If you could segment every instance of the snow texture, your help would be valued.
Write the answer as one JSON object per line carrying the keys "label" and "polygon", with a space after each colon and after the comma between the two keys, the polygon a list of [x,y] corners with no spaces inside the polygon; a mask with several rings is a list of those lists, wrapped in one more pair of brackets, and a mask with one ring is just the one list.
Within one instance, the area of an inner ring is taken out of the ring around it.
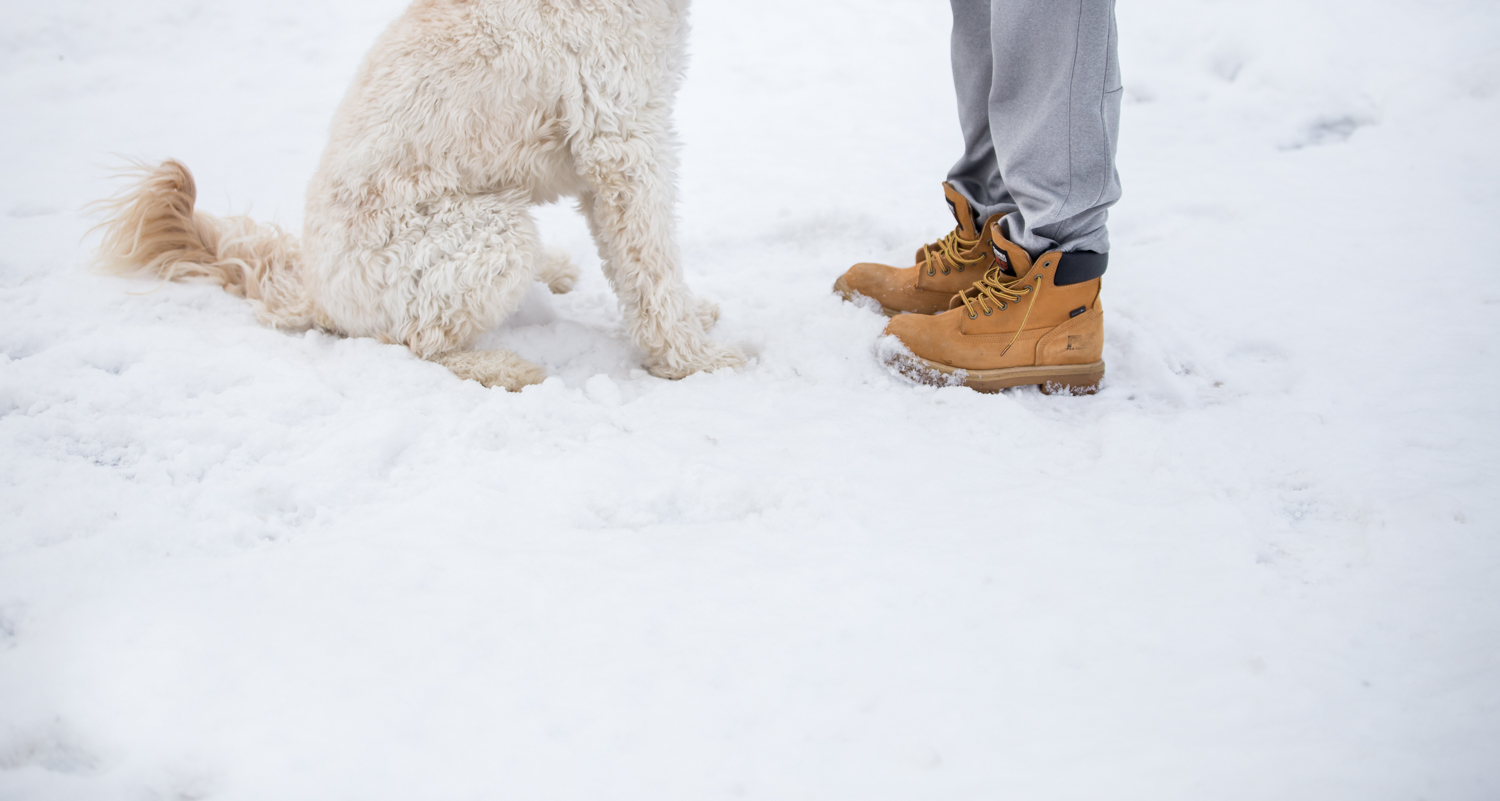
{"label": "snow texture", "polygon": [[572,295],[533,290],[521,312],[485,340],[549,367],[553,378],[519,393],[486,390],[398,347],[262,328],[245,302],[212,288],[90,275],[87,201],[110,194],[113,155],[183,159],[198,175],[201,207],[300,227],[301,196],[346,81],[400,0],[262,0],[254,3],[53,1],[8,4],[0,41],[0,457],[0,799],[1142,799],[1493,799],[1500,795],[1500,259],[1488,240],[1500,218],[1500,5],[1478,0],[1145,0],[1118,8],[1126,97],[1106,303],[1106,387],[1091,398],[912,386],[878,363],[883,316],[832,296],[830,282],[854,260],[899,260],[951,227],[937,186],[959,149],[944,3],[699,0],[678,120],[684,144],[680,217],[688,282],[723,308],[715,338],[754,355],[746,368],[664,382],[641,371],[581,220],[566,206],[541,210],[542,233],[585,267]]}

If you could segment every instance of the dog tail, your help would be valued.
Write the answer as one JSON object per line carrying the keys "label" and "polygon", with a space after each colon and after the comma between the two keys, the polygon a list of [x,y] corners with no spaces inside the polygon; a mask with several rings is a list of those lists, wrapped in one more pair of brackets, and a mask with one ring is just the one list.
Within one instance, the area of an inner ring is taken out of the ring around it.
{"label": "dog tail", "polygon": [[94,205],[108,213],[98,254],[98,266],[103,272],[119,275],[153,275],[164,280],[206,279],[221,285],[227,291],[250,301],[260,321],[278,328],[307,329],[313,324],[312,308],[300,269],[301,257],[298,239],[274,225],[257,222],[245,216],[219,217],[195,210],[196,186],[188,167],[172,159],[154,167],[137,163],[126,173],[136,180],[117,196]]}

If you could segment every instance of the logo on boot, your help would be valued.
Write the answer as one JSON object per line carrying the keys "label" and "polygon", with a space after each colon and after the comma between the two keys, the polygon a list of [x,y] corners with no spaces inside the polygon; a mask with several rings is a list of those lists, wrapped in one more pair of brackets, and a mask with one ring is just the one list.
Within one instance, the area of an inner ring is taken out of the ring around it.
{"label": "logo on boot", "polygon": [[1067,342],[1065,350],[1073,351],[1076,350],[1083,350],[1083,336],[1079,335],[1067,335]]}
{"label": "logo on boot", "polygon": [[1012,267],[1007,253],[996,243],[992,241],[992,249],[997,265],[1002,273],[1014,277],[1016,274]]}

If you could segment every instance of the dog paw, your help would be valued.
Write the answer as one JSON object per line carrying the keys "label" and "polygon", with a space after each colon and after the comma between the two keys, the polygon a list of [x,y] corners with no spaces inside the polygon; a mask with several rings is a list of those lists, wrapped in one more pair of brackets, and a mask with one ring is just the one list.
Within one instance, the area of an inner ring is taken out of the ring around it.
{"label": "dog paw", "polygon": [[432,359],[446,367],[460,378],[475,381],[487,387],[518,391],[527,386],[542,383],[548,376],[544,368],[506,351],[494,350],[453,352],[441,355]]}
{"label": "dog paw", "polygon": [[489,383],[483,382],[488,387],[498,387],[515,393],[527,386],[541,384],[548,376],[546,369],[533,363],[517,359],[518,364],[498,375],[493,376]]}
{"label": "dog paw", "polygon": [[658,377],[676,380],[698,372],[709,372],[723,368],[737,368],[745,364],[745,355],[737,349],[708,342],[687,348],[665,351],[654,355],[646,361],[645,366],[649,373]]}
{"label": "dog paw", "polygon": [[545,284],[552,294],[564,294],[572,291],[580,276],[580,272],[577,266],[572,263],[570,256],[566,251],[554,248],[546,248],[543,253],[541,263],[537,272],[537,280]]}
{"label": "dog paw", "polygon": [[702,326],[705,331],[711,330],[719,319],[720,311],[717,304],[705,298],[698,298],[695,313]]}

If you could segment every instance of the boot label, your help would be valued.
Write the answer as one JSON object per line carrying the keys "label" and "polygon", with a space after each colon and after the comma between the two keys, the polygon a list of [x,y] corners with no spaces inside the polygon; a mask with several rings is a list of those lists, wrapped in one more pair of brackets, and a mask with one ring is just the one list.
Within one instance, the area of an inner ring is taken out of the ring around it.
{"label": "boot label", "polygon": [[1073,351],[1076,350],[1083,350],[1083,335],[1067,335],[1067,342],[1065,350]]}
{"label": "boot label", "polygon": [[992,249],[997,265],[1004,274],[1014,277],[1016,274],[1011,266],[1008,255],[998,244],[992,241]]}
{"label": "boot label", "polygon": [[1070,319],[1084,313],[1086,311],[1086,307],[1079,307],[1069,312],[1069,317]]}

